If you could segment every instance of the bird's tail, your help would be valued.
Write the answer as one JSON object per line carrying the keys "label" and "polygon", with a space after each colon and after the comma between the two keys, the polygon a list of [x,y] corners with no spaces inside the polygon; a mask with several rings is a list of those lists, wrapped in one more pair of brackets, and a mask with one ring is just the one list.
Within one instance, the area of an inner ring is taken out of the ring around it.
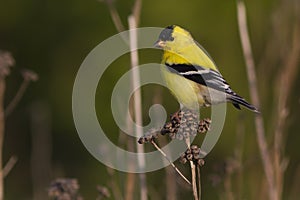
{"label": "bird's tail", "polygon": [[235,107],[238,109],[241,109],[240,106],[241,105],[256,113],[260,113],[260,112],[256,107],[249,103],[243,98],[236,94],[234,95],[230,95],[232,96],[228,97],[228,100],[230,100],[234,106]]}

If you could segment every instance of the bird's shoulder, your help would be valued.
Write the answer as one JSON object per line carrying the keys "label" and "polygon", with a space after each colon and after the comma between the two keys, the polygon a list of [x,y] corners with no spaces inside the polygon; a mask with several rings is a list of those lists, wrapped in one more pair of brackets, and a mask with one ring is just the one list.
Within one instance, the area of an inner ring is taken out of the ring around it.
{"label": "bird's shoulder", "polygon": [[211,56],[208,53],[200,44],[195,41],[194,42],[184,45],[177,49],[173,51],[172,49],[166,50],[164,51],[163,56],[162,62],[164,63],[179,64],[187,64],[196,65],[211,69],[215,71],[218,71],[217,67]]}

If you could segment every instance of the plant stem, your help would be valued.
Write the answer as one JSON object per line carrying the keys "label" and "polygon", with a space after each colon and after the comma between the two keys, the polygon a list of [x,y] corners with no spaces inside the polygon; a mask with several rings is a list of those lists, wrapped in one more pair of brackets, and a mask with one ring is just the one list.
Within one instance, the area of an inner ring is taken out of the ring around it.
{"label": "plant stem", "polygon": [[167,156],[159,147],[153,140],[151,142],[154,147],[163,155],[175,170],[187,183],[191,185],[191,183],[178,169],[174,164],[174,163],[170,161],[170,160]]}
{"label": "plant stem", "polygon": [[18,104],[23,96],[28,86],[29,86],[30,80],[24,79],[20,87],[15,96],[8,105],[5,109],[5,115],[6,117],[12,113],[12,112]]}
{"label": "plant stem", "polygon": [[[135,89],[138,88],[140,84],[140,76],[138,68],[131,70],[132,74],[132,85],[135,90],[136,90],[133,95],[134,103],[134,115],[136,123],[135,129],[137,137],[141,137],[143,133],[142,124],[142,114],[141,97],[141,93],[140,89],[139,89]],[[130,15],[128,18],[128,22],[130,31],[130,47],[131,67],[133,68],[138,66],[137,40],[136,21],[134,16]],[[147,188],[146,177],[145,173],[139,173],[141,192],[140,199],[142,200],[146,200],[147,198]],[[145,170],[145,164],[144,149],[143,145],[137,145],[137,151],[140,156],[138,158],[138,164],[141,171]]]}
{"label": "plant stem", "polygon": [[197,166],[197,171],[198,185],[198,192],[199,200],[201,200],[201,176],[200,165],[199,164],[195,165]]}
{"label": "plant stem", "polygon": [[4,75],[0,74],[0,200],[3,200],[4,198],[4,184],[3,165],[3,145],[4,137],[5,125],[4,108],[3,104],[4,100],[4,95],[6,86],[5,79]]}
{"label": "plant stem", "polygon": [[[190,160],[190,165],[192,177],[192,183],[193,195],[195,200],[198,200],[197,188],[196,177],[196,170],[195,165],[192,160],[191,162]],[[188,136],[186,139],[185,137],[185,142],[189,150],[190,148],[190,139]]]}
{"label": "plant stem", "polygon": [[[246,64],[249,86],[251,99],[253,104],[260,107],[260,104],[256,80],[255,66],[251,48],[247,24],[246,10],[243,1],[238,1],[237,5],[238,21],[240,35],[242,46],[243,51]],[[272,200],[278,200],[274,179],[274,172],[271,161],[269,152],[268,151],[267,144],[265,136],[264,124],[263,120],[262,115],[256,115],[255,120],[257,139],[258,144],[262,160],[264,172],[266,176],[268,184],[269,198]]]}
{"label": "plant stem", "polygon": [[196,200],[198,200],[197,188],[196,177],[196,168],[194,163],[192,162],[194,161],[190,161],[190,164],[192,176],[192,186],[194,198]]}
{"label": "plant stem", "polygon": [[3,178],[5,178],[9,173],[15,165],[16,164],[18,160],[17,156],[11,156],[9,160],[8,161],[5,166],[4,165],[2,172],[3,170]]}

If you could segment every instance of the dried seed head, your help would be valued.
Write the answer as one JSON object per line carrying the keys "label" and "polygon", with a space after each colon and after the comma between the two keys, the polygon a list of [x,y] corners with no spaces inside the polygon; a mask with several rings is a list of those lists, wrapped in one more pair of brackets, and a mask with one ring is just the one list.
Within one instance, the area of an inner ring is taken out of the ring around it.
{"label": "dried seed head", "polygon": [[187,160],[184,156],[183,158],[180,158],[180,162],[183,164],[184,164],[188,161]]}
{"label": "dried seed head", "polygon": [[97,188],[97,192],[98,190],[99,196],[98,195],[97,200],[101,200],[106,198],[110,198],[110,196],[111,196],[109,191],[108,188],[107,188],[103,186],[99,186],[98,184]]}
{"label": "dried seed head", "polygon": [[187,119],[186,118],[182,118],[181,121],[182,124],[186,125]]}
{"label": "dried seed head", "polygon": [[158,134],[162,132],[161,131],[157,129],[149,129],[149,131],[145,133],[145,135],[139,138],[138,143],[140,144],[144,144],[149,142],[155,139],[156,138],[158,138]]}
{"label": "dried seed head", "polygon": [[184,138],[189,138],[190,134],[188,130],[187,132],[186,129],[182,134]]}
{"label": "dried seed head", "polygon": [[204,133],[208,131],[210,127],[211,120],[210,119],[206,119],[198,121],[198,113],[195,112],[187,109],[183,109],[185,110],[180,110],[170,116],[170,121],[165,123],[163,127],[160,132],[163,136],[164,135],[168,134],[171,139],[175,139],[182,140],[185,138],[192,137],[196,136],[197,133]]}
{"label": "dried seed head", "polygon": [[191,154],[192,150],[191,152],[191,149],[187,149],[185,152],[185,154]]}
{"label": "dried seed head", "polygon": [[200,120],[199,123],[198,129],[198,133],[205,133],[210,130],[210,128],[211,120],[207,118],[206,119]]}
{"label": "dried seed head", "polygon": [[15,63],[15,61],[10,52],[5,51],[1,51],[0,49],[0,75],[5,76],[9,75],[10,71],[10,67],[12,67]]}
{"label": "dried seed head", "polygon": [[182,153],[179,160],[182,164],[185,164],[187,162],[186,155],[185,153]]}
{"label": "dried seed head", "polygon": [[199,166],[204,166],[205,162],[203,159],[200,159],[197,161]]}
{"label": "dried seed head", "polygon": [[[182,140],[183,138],[187,138],[191,136],[195,136],[197,134],[198,128],[198,123],[196,122],[197,118],[197,114],[190,110],[184,109],[185,110],[180,110],[172,115],[171,114],[170,120],[171,123],[173,128],[175,128],[175,129],[171,131],[176,134],[176,139]],[[166,124],[170,125],[169,123]],[[173,135],[174,134],[170,135],[173,136]]]}
{"label": "dried seed head", "polygon": [[184,136],[182,134],[178,133],[176,135],[176,139],[181,140],[183,140]]}
{"label": "dried seed head", "polygon": [[59,178],[53,181],[52,181],[48,190],[48,196],[51,198],[59,200],[72,200],[70,199],[78,200],[82,198],[76,193],[78,193],[79,185],[77,180],[75,179],[63,178]]}
{"label": "dried seed head", "polygon": [[200,154],[200,148],[196,148],[198,149],[193,150],[193,154]]}
{"label": "dried seed head", "polygon": [[204,165],[204,161],[201,157],[200,155],[201,149],[196,145],[192,145],[189,150],[188,148],[180,157],[180,162],[184,164],[188,161],[192,161],[197,165],[203,166]]}
{"label": "dried seed head", "polygon": [[191,161],[193,159],[193,155],[192,154],[188,154],[187,153],[186,158]]}
{"label": "dried seed head", "polygon": [[25,80],[32,81],[34,82],[38,80],[39,78],[37,74],[36,72],[35,74],[35,72],[31,70],[25,69],[26,70],[22,70],[22,74]]}
{"label": "dried seed head", "polygon": [[147,142],[146,141],[144,137],[140,137],[142,138],[139,138],[138,142],[139,144],[143,144]]}
{"label": "dried seed head", "polygon": [[199,148],[198,147],[197,145],[193,145],[189,148],[193,151],[195,150]]}
{"label": "dried seed head", "polygon": [[192,130],[188,127],[187,126],[184,130],[185,132],[190,133],[191,131]]}
{"label": "dried seed head", "polygon": [[194,153],[193,156],[195,160],[199,160],[200,158],[200,154],[198,153]]}

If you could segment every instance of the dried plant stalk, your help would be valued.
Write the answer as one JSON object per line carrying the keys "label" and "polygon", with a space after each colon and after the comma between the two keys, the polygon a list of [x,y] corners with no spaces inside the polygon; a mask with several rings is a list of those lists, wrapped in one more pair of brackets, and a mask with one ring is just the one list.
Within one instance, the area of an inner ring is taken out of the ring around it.
{"label": "dried plant stalk", "polygon": [[200,199],[198,197],[197,183],[196,178],[196,168],[194,163],[192,162],[194,161],[190,161],[190,164],[192,176],[192,186],[194,198],[196,200]]}
{"label": "dried plant stalk", "polygon": [[[193,195],[195,200],[198,200],[197,182],[196,181],[196,170],[195,165],[191,159],[189,163],[191,164],[190,165],[192,178],[192,185]],[[189,150],[190,148],[190,139],[188,136],[186,139],[185,137],[185,142]]]}
{"label": "dried plant stalk", "polygon": [[15,62],[13,58],[9,52],[4,52],[0,50],[0,200],[4,200],[4,179],[3,160],[3,148],[5,129],[5,116],[4,111],[5,113],[4,106],[4,98],[6,86],[6,82],[5,80],[6,76],[8,76],[10,72],[10,67],[12,67],[13,66]]}
{"label": "dried plant stalk", "polygon": [[[260,107],[260,104],[256,80],[255,66],[251,48],[247,24],[247,21],[245,5],[242,1],[238,1],[237,6],[238,22],[239,30],[242,46],[243,51],[246,64],[249,86],[251,99],[253,104]],[[267,146],[267,141],[266,143],[264,124],[263,120],[262,115],[256,115],[255,120],[257,139],[258,144],[260,151],[260,153],[262,160],[264,172],[266,176],[268,184],[268,190],[269,198],[273,200],[278,200],[274,179],[274,172],[271,161]]]}
{"label": "dried plant stalk", "polygon": [[201,185],[201,176],[200,165],[199,164],[195,165],[197,166],[197,172],[198,186],[198,192],[199,200],[201,200],[201,195],[202,191],[200,190],[202,190]]}
{"label": "dried plant stalk", "polygon": [[[132,14],[128,17],[128,21],[130,30],[130,47],[131,67],[133,68],[137,66],[138,66],[138,54],[136,48],[137,50],[137,38],[136,23],[135,18]],[[142,114],[141,97],[141,93],[140,89],[138,89],[134,92],[133,96],[134,104],[134,115],[136,123],[136,136],[141,137],[143,133],[142,126]],[[141,194],[140,199],[142,200],[146,200],[147,198],[147,188],[146,177],[145,173],[140,173],[139,176],[140,180]],[[145,162],[145,158],[143,155],[144,151],[144,147],[141,145],[137,145],[137,151],[141,156],[138,157],[138,164],[141,169],[144,169],[146,164]],[[138,70],[132,70],[132,77],[131,81],[133,88],[137,88],[140,84],[140,75]]]}
{"label": "dried plant stalk", "polygon": [[17,156],[11,156],[7,163],[6,164],[3,168],[3,178],[5,178],[9,173],[15,165],[16,164],[18,160]]}
{"label": "dried plant stalk", "polygon": [[5,87],[5,79],[1,74],[0,77],[0,200],[3,200],[4,194],[4,185],[3,181],[4,178],[2,166],[3,166],[3,161],[2,163],[3,157],[2,158],[3,153],[3,146],[5,123],[4,110],[3,106]]}
{"label": "dried plant stalk", "polygon": [[152,139],[151,143],[166,159],[171,165],[175,170],[187,183],[191,185],[191,183],[178,169],[174,164],[174,163],[170,161],[170,160],[167,156]]}

